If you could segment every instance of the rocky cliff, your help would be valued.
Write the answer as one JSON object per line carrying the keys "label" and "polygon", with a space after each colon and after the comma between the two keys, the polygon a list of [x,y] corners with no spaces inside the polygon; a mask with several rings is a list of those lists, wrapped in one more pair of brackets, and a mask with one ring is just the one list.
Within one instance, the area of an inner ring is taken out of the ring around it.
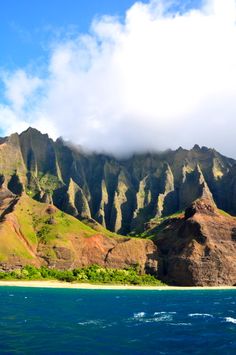
{"label": "rocky cliff", "polygon": [[174,218],[167,219],[157,226],[152,228],[152,233],[158,249],[158,263],[159,267],[158,272],[159,278],[170,284],[186,286],[195,286],[236,285],[236,219],[222,211],[218,210],[212,200],[203,198],[194,202],[190,207],[185,210],[185,213]]}
{"label": "rocky cliff", "polygon": [[[150,240],[143,240],[135,238],[122,237],[114,235],[98,225],[96,230],[92,229],[73,217],[62,212],[52,205],[47,203],[41,203],[32,199],[23,192],[21,196],[14,194],[6,188],[2,186],[0,188],[0,269],[5,270],[17,269],[29,264],[39,266],[43,265],[60,269],[68,269],[96,264],[106,267],[115,268],[127,268],[139,265],[141,272],[157,274],[157,253],[155,244]],[[2,178],[0,185],[4,182]]]}
{"label": "rocky cliff", "polygon": [[151,153],[135,155],[125,159],[117,159],[113,157],[94,153],[88,154],[60,139],[54,142],[47,136],[34,129],[31,128],[19,135],[15,134],[0,140],[0,173],[5,179],[4,186],[16,195],[24,191],[29,196],[41,202],[52,203],[60,209],[81,220],[95,220],[111,231],[123,234],[143,232],[144,223],[151,219],[168,215],[185,208],[196,199],[202,196],[213,198],[218,207],[232,214],[236,215],[236,160],[224,157],[213,149],[195,146],[190,151],[180,148],[174,152],[170,150],[162,153]]}
{"label": "rocky cliff", "polygon": [[[96,154],[86,154],[77,148],[68,145],[60,139],[54,142],[47,136],[33,129],[29,129],[20,135],[16,134],[0,140],[0,268],[4,270],[18,268],[28,264],[66,269],[97,264],[105,267],[124,268],[139,265],[141,272],[147,272],[157,275],[162,281],[177,285],[236,285],[236,218],[219,209],[219,207],[232,214],[236,214],[236,162],[221,155],[212,149],[195,147],[189,151],[182,149],[156,154],[137,155],[123,160],[108,156]],[[143,239],[118,235],[110,231],[121,233],[142,233]]]}

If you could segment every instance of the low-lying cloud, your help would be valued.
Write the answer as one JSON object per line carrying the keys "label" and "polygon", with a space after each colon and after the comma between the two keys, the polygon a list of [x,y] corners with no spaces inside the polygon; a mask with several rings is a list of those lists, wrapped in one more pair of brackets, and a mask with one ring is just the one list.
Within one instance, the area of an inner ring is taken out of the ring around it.
{"label": "low-lying cloud", "polygon": [[50,53],[46,76],[38,77],[22,68],[12,73],[2,73],[2,78],[5,84],[5,97],[8,102],[0,105],[0,121],[2,129],[8,134],[26,128],[30,125],[48,133],[53,137],[62,136],[88,149],[118,154],[170,148],[175,148],[179,146],[190,147],[196,143],[216,148],[226,154],[236,157],[235,131],[236,127],[236,6],[235,0],[210,0],[205,2],[197,9],[173,11],[173,3],[168,5],[166,1],[152,0],[147,5],[137,1],[127,12],[124,19],[105,16],[93,22],[89,34],[79,35],[72,40],[62,41],[54,45]]}

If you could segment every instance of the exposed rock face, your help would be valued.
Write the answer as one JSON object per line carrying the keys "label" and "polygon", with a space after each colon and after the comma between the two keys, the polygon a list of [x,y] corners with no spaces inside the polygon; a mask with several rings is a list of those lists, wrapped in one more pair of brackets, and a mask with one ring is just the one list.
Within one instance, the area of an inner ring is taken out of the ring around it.
{"label": "exposed rock face", "polygon": [[157,274],[158,263],[157,260],[157,249],[155,245],[152,241],[126,237],[108,236],[106,230],[102,234],[86,226],[78,220],[59,211],[55,206],[44,203],[38,203],[23,193],[21,197],[15,195],[6,188],[0,186],[0,269],[6,270],[19,268],[25,265],[30,264],[37,266],[44,265],[57,268],[64,269],[87,266],[94,264],[112,268],[127,268],[139,265],[141,273],[148,272],[153,274]]}
{"label": "exposed rock face", "polygon": [[[1,185],[0,190],[0,269],[8,270],[18,268],[28,264],[38,266],[43,265],[63,269],[81,267],[95,264],[111,268],[126,268],[139,265],[141,272],[156,274],[162,280],[170,284],[186,286],[223,285],[236,285],[236,219],[218,210],[212,199],[204,197],[195,201],[184,213],[177,218],[171,218],[166,220],[151,231],[156,235],[154,240],[112,236],[104,229],[103,233],[86,226],[75,218],[59,211],[55,206],[45,203],[40,203],[30,198],[23,192],[21,196],[15,195],[5,187]],[[0,185],[4,184],[2,177],[0,177]]]}
{"label": "exposed rock face", "polygon": [[110,238],[100,234],[96,234],[87,238],[81,237],[77,238],[71,237],[72,249],[58,247],[54,247],[57,258],[56,260],[49,260],[49,265],[59,268],[81,267],[95,264],[110,268],[119,268],[121,269],[138,266],[140,267],[141,272],[148,272],[153,274],[157,274],[157,252],[156,247],[152,241],[127,238]]}
{"label": "exposed rock face", "polygon": [[213,198],[218,207],[236,216],[236,180],[236,161],[225,157],[214,150],[204,147],[194,146],[190,151],[180,148],[175,151],[167,151],[163,153],[154,153],[135,155],[129,158],[121,160],[100,154],[86,154],[77,148],[64,143],[61,138],[54,142],[47,136],[34,129],[30,128],[20,135],[16,134],[0,140],[0,172],[5,178],[5,185],[15,194],[25,192],[36,200],[48,203],[52,203],[62,210],[80,219],[87,218],[93,218],[109,230],[124,234],[142,232],[144,223],[153,218],[168,215],[185,208],[196,199],[202,196]]}
{"label": "exposed rock face", "polygon": [[188,208],[186,209],[184,217],[177,218],[166,220],[163,224],[159,226],[159,232],[155,239],[159,254],[159,278],[169,283],[176,285],[191,286],[236,285],[236,219],[219,211],[211,200],[202,198],[196,201]]}
{"label": "exposed rock face", "polygon": [[123,269],[138,266],[142,273],[149,273],[157,275],[158,264],[157,253],[157,249],[154,243],[150,240],[146,240],[127,238],[112,238],[99,234],[95,234],[88,237],[77,235],[71,235],[69,239],[70,241],[70,246],[59,246],[55,244],[51,247],[54,253],[53,257],[47,255],[48,247],[42,244],[38,248],[38,257],[45,260],[48,266],[63,269],[67,269],[87,266],[95,264],[105,267]]}

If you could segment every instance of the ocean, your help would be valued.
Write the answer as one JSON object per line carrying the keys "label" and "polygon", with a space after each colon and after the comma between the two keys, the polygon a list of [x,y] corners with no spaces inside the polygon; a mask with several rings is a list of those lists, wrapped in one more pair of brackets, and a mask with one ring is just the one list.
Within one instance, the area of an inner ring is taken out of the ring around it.
{"label": "ocean", "polygon": [[236,354],[236,290],[207,290],[163,291],[104,290],[52,289],[42,288],[10,287],[0,287],[0,354],[130,354],[231,354]]}

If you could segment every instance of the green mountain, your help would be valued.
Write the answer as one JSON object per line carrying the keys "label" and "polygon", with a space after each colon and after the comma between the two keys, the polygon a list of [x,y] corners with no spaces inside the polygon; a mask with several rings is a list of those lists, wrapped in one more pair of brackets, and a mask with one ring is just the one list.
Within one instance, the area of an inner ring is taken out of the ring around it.
{"label": "green mountain", "polygon": [[95,224],[96,230],[89,227],[74,217],[67,214],[59,210],[51,204],[41,203],[32,199],[23,192],[21,195],[16,195],[3,186],[0,187],[0,269],[5,270],[18,269],[30,264],[39,267],[43,265],[51,268],[62,269],[70,269],[89,266],[95,264],[108,268],[116,268],[121,269],[139,266],[141,272],[157,274],[157,264],[156,245],[150,240],[145,240],[134,238],[118,236],[106,230],[101,226]]}
{"label": "green mountain", "polygon": [[84,152],[79,148],[67,143],[60,139],[55,142],[35,129],[31,128],[19,135],[15,134],[0,140],[0,172],[5,180],[5,186],[16,195],[24,191],[27,195],[40,202],[52,203],[61,210],[79,219],[92,223],[96,221],[109,230],[113,232],[125,235],[131,233],[135,234],[143,232],[145,223],[153,219],[170,215],[185,208],[195,200],[202,196],[213,198],[217,206],[231,214],[236,215],[236,161],[223,156],[215,150],[195,145],[192,150],[179,149],[175,151],[169,150],[162,153],[155,153],[137,154],[125,159],[119,159],[106,155],[94,153],[89,154]]}
{"label": "green mountain", "polygon": [[18,269],[30,264],[39,267],[43,265],[50,268],[69,269],[97,264],[106,268],[124,269],[138,266],[141,273],[151,273],[167,283],[182,285],[236,285],[235,243],[236,219],[228,214],[236,215],[236,161],[221,155],[213,149],[195,146],[190,150],[181,149],[159,153],[150,153],[135,155],[125,159],[119,159],[104,154],[88,153],[60,139],[55,142],[35,129],[30,128],[20,135],[16,134],[0,139],[0,270]]}

